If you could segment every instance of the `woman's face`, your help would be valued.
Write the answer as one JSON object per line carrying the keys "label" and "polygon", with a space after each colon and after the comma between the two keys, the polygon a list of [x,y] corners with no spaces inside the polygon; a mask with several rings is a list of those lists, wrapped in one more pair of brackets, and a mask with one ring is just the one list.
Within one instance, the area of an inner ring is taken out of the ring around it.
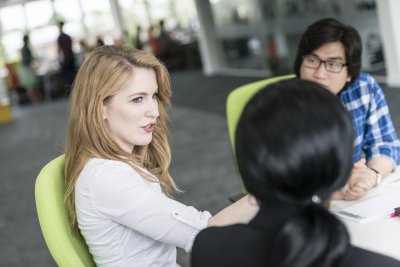
{"label": "woman's face", "polygon": [[[344,66],[340,72],[336,73],[330,72],[326,70],[325,64],[321,63],[318,68],[310,68],[305,65],[305,59],[303,59],[303,62],[300,68],[300,78],[303,79],[315,82],[320,84],[336,95],[344,88],[345,84],[351,80],[346,66]],[[309,55],[306,55],[312,57],[317,60],[341,63],[342,64],[346,64],[345,49],[341,42],[330,42],[332,43],[327,43],[315,50]]]}
{"label": "woman's face", "polygon": [[156,76],[153,69],[141,68],[134,68],[133,73],[123,88],[104,103],[104,117],[107,127],[117,144],[125,151],[131,153],[133,150],[134,146],[141,146],[148,145],[152,139],[152,133],[155,128],[157,117],[159,116],[158,103],[158,86]]}

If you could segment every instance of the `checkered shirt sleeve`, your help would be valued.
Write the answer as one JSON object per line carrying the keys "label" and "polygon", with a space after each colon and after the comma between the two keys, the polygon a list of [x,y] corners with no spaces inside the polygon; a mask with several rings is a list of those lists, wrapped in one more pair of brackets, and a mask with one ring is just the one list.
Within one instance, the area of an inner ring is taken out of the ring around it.
{"label": "checkered shirt sleeve", "polygon": [[394,168],[400,161],[400,143],[398,139],[389,113],[389,109],[383,92],[381,88],[374,78],[370,75],[365,73],[361,73],[359,78],[339,94],[339,97],[346,108],[352,116],[355,129],[354,151],[353,158],[353,162],[359,160],[364,153],[367,160],[375,156],[385,156],[391,159]]}

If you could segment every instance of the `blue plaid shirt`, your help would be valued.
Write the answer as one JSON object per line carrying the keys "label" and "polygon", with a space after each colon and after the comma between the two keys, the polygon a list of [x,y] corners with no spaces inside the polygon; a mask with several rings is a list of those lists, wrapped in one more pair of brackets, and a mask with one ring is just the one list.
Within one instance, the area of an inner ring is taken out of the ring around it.
{"label": "blue plaid shirt", "polygon": [[370,75],[365,73],[361,73],[359,78],[342,91],[338,95],[347,110],[351,113],[353,120],[353,124],[355,127],[355,134],[353,162],[359,160],[364,153],[367,160],[377,155],[385,156],[391,159],[394,168],[400,161],[400,143],[397,137],[389,112],[386,100],[382,90],[374,78]]}

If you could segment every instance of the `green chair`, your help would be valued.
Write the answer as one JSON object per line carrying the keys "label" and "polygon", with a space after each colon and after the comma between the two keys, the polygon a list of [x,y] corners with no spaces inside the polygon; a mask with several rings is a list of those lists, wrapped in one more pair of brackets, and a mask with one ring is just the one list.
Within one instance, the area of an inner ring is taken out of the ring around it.
{"label": "green chair", "polygon": [[65,182],[64,175],[64,155],[61,155],[44,166],[38,175],[35,186],[35,200],[40,226],[46,243],[51,254],[58,266],[63,267],[85,267],[96,266],[84,240],[73,235],[71,231],[66,207],[64,201]]}
{"label": "green chair", "polygon": [[[256,92],[263,88],[267,85],[274,83],[278,81],[296,77],[292,74],[288,75],[270,78],[248,84],[244,85],[233,90],[228,96],[226,104],[227,120],[230,141],[232,148],[234,158],[236,158],[235,147],[235,140],[236,128],[242,112],[247,103]],[[242,183],[243,192],[246,191]],[[231,199],[236,200],[238,196]]]}

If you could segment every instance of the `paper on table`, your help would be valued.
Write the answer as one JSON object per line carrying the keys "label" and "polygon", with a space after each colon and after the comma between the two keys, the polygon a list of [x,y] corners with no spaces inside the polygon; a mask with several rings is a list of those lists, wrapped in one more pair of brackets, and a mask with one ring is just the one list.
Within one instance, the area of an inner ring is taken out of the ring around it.
{"label": "paper on table", "polygon": [[382,186],[396,189],[400,189],[400,178],[396,179],[395,180],[388,183],[386,183],[382,184]]}
{"label": "paper on table", "polygon": [[385,215],[393,211],[396,206],[396,203],[387,199],[380,195],[378,195],[359,202],[358,202],[333,212],[340,217],[360,223],[364,223]]}

